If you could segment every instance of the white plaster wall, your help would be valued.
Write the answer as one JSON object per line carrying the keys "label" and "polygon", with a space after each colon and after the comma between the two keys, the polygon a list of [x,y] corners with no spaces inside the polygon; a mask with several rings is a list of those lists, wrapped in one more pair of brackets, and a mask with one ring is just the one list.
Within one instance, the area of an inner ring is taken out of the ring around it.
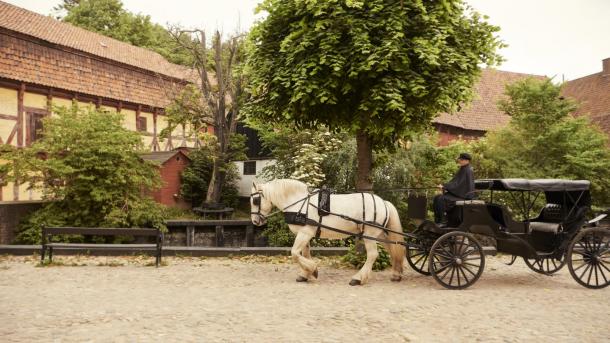
{"label": "white plaster wall", "polygon": [[238,187],[239,195],[244,197],[250,196],[253,182],[259,183],[263,183],[269,181],[259,176],[263,168],[267,166],[275,163],[275,160],[272,159],[268,160],[256,160],[256,175],[243,175],[243,167],[244,161],[238,161],[234,162],[238,169],[238,172],[240,176],[240,180],[238,182]]}

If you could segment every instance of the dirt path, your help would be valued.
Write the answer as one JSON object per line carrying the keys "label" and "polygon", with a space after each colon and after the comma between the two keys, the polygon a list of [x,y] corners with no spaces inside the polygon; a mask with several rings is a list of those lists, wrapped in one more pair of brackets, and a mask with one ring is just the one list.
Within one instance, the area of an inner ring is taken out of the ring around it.
{"label": "dirt path", "polygon": [[145,266],[151,259],[125,258],[79,258],[57,257],[66,264],[88,264],[84,266],[37,267],[34,258],[2,257],[0,261],[0,335],[2,342],[80,342],[223,341],[340,342],[348,341],[365,342],[411,341],[490,342],[610,342],[610,287],[602,290],[587,290],[572,280],[567,268],[552,277],[534,274],[520,261],[508,268],[497,258],[489,258],[483,276],[472,288],[462,291],[446,291],[432,280],[405,268],[405,281],[392,284],[389,272],[375,273],[370,283],[360,287],[347,286],[353,270],[342,268],[331,260],[324,260],[319,281],[302,284],[295,283],[296,267],[283,258],[222,259],[166,258],[168,265],[158,269]]}

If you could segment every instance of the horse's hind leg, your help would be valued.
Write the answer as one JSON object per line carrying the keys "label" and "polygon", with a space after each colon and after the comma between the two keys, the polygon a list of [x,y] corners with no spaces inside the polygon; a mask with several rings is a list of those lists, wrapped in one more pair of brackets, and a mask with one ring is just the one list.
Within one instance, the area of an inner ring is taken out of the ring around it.
{"label": "horse's hind leg", "polygon": [[360,285],[366,283],[368,280],[372,271],[372,268],[378,256],[377,243],[374,241],[369,239],[365,239],[364,242],[367,254],[367,258],[362,268],[352,278],[349,285]]}
{"label": "horse's hind leg", "polygon": [[315,262],[309,258],[306,257],[302,254],[305,250],[311,240],[312,236],[302,232],[299,232],[296,236],[293,246],[291,250],[291,255],[293,260],[298,263],[301,270],[297,279],[297,282],[307,281],[309,277],[313,274],[317,267]]}

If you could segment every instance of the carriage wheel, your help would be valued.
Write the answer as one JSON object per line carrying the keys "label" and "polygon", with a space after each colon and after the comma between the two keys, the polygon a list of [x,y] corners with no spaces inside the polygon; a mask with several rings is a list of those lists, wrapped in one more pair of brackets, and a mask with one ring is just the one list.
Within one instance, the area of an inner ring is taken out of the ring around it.
{"label": "carriage wheel", "polygon": [[574,239],[569,246],[567,254],[568,266],[571,275],[578,283],[588,288],[597,289],[607,287],[610,283],[610,230],[603,228],[589,228],[581,231]]}
{"label": "carriage wheel", "polygon": [[409,265],[417,272],[426,276],[430,276],[428,265],[428,260],[430,249],[434,242],[435,237],[431,237],[431,234],[422,225],[412,232],[419,237],[416,239],[412,239],[410,242],[414,243],[417,247],[407,245],[406,258]]}
{"label": "carriage wheel", "polygon": [[546,275],[550,275],[555,273],[561,269],[566,264],[566,260],[565,255],[560,255],[562,256],[558,258],[554,256],[544,257],[536,259],[530,259],[524,258],[525,264],[532,270],[538,273]]}
{"label": "carriage wheel", "polygon": [[481,246],[474,236],[468,233],[460,232],[450,232],[440,237],[432,246],[429,259],[429,270],[436,281],[446,288],[451,289],[463,289],[468,287],[475,283],[481,275],[483,271],[485,263],[485,257]]}

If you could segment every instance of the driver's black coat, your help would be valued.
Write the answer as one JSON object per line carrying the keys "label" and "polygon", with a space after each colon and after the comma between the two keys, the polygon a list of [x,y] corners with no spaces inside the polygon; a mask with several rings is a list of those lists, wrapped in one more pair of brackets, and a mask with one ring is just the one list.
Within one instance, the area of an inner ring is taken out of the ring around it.
{"label": "driver's black coat", "polygon": [[475,188],[473,171],[469,163],[468,165],[461,166],[458,171],[450,181],[443,185],[444,190],[450,194],[462,199],[470,199],[474,198],[474,192]]}

